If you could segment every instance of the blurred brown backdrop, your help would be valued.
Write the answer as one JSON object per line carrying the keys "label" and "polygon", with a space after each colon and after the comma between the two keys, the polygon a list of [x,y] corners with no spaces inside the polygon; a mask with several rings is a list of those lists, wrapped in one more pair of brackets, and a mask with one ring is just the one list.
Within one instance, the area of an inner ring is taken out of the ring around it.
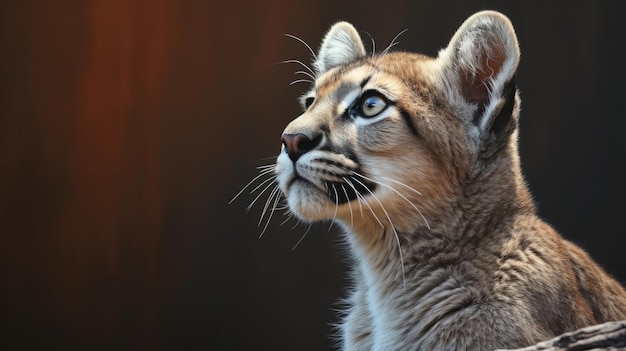
{"label": "blurred brown backdrop", "polygon": [[223,2],[155,0],[30,1],[4,1],[0,7],[0,347],[4,350],[38,349],[95,350],[329,350],[333,311],[347,284],[337,231],[326,224],[314,227],[296,249],[291,250],[307,229],[277,215],[262,238],[257,223],[263,205],[256,205],[247,215],[245,208],[254,198],[245,195],[229,206],[228,201],[256,174],[255,167],[273,162],[283,127],[300,112],[296,100],[305,86],[289,85],[298,66],[277,64],[288,59],[311,60],[306,48],[283,34],[295,34],[316,48],[327,27],[337,20],[349,20],[383,47],[401,30],[408,29],[397,48],[435,55],[465,18],[480,9],[498,9],[510,16],[516,26],[523,53],[518,79],[523,99],[521,147],[525,171],[543,216],[569,238],[581,244],[612,273],[626,283],[622,240],[625,190],[625,70],[620,48],[625,34],[619,9],[602,2],[584,2],[410,1]]}

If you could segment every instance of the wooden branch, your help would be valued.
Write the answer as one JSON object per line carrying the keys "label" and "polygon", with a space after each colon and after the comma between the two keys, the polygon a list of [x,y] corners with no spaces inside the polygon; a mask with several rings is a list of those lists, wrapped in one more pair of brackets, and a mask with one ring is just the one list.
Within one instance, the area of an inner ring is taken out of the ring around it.
{"label": "wooden branch", "polygon": [[536,344],[536,345],[508,351],[576,351],[593,350],[597,351],[604,350],[626,350],[626,320],[621,321],[609,322],[587,327],[571,332],[563,334],[553,339]]}

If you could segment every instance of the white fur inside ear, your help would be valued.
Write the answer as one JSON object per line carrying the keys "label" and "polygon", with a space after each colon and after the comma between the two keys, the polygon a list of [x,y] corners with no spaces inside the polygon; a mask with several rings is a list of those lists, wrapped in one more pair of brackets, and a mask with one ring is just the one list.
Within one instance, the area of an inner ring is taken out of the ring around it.
{"label": "white fur inside ear", "polygon": [[366,54],[362,40],[354,27],[349,22],[339,22],[332,26],[324,38],[315,62],[313,64],[318,74],[322,74],[334,67],[348,63],[362,57]]}
{"label": "white fur inside ear", "polygon": [[500,102],[506,85],[515,75],[520,59],[520,53],[517,38],[510,20],[500,13],[492,11],[482,11],[468,18],[460,27],[452,38],[447,48],[441,50],[438,57],[444,68],[444,78],[448,86],[456,88],[450,90],[459,93],[449,97],[451,101],[455,101],[455,105],[465,111],[474,110],[473,106],[482,105],[483,116],[478,122],[479,129],[483,130],[488,124],[491,113]]}

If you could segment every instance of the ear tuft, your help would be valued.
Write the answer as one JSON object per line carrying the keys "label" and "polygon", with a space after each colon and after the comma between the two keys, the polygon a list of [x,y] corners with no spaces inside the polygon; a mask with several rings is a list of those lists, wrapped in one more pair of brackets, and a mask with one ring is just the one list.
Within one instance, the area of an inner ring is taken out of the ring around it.
{"label": "ear tuft", "polygon": [[313,64],[318,75],[322,74],[334,67],[348,63],[362,57],[366,54],[362,40],[354,26],[347,22],[338,22],[332,26],[325,36],[315,62]]}
{"label": "ear tuft", "polygon": [[439,53],[439,59],[443,60],[448,79],[453,81],[452,86],[458,86],[458,91],[467,104],[479,104],[479,109],[484,109],[501,98],[505,87],[514,78],[520,59],[520,53],[517,38],[510,20],[501,13],[493,11],[481,11],[468,18],[460,27],[452,38],[448,46]]}

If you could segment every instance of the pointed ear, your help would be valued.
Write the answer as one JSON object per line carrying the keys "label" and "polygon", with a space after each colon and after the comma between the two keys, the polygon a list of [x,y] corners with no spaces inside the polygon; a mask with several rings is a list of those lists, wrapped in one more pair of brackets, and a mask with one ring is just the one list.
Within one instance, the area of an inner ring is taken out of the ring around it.
{"label": "pointed ear", "polygon": [[331,27],[324,38],[321,47],[314,63],[313,64],[319,76],[334,67],[348,63],[362,57],[366,54],[361,38],[355,28],[349,22],[338,22]]}
{"label": "pointed ear", "polygon": [[510,96],[511,84],[516,73],[520,58],[520,54],[517,38],[510,20],[500,13],[493,11],[481,11],[468,18],[460,27],[452,38],[447,48],[440,51],[438,59],[443,63],[446,84],[457,92],[456,96],[451,97],[456,105],[465,106],[465,111],[469,106],[473,112],[471,117],[478,127],[483,130],[494,123],[493,119],[494,110],[502,107]]}

